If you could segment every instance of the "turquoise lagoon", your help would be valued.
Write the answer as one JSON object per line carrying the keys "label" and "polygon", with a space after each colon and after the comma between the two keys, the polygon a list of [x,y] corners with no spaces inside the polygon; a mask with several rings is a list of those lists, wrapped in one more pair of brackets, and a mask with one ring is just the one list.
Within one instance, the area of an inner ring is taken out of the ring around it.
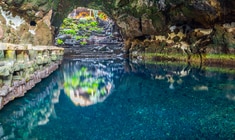
{"label": "turquoise lagoon", "polygon": [[15,100],[6,105],[0,112],[0,140],[14,139],[51,140],[106,140],[113,140],[166,139],[235,139],[235,74],[192,67],[190,65],[170,64],[144,64],[132,63],[122,60],[103,60],[87,59],[78,60],[65,60],[58,70],[38,84],[23,97]]}

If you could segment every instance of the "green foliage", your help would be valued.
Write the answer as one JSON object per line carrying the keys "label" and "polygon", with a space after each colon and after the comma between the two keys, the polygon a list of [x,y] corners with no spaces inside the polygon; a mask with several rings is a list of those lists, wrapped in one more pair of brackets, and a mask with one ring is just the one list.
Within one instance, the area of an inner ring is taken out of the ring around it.
{"label": "green foliage", "polygon": [[89,37],[87,36],[81,36],[79,35],[74,37],[76,38],[74,39],[78,40],[87,39]]}
{"label": "green foliage", "polygon": [[103,30],[103,28],[98,27],[98,25],[97,21],[93,20],[76,20],[69,18],[65,18],[60,28],[61,29],[60,32],[62,34],[69,34],[75,36],[76,34],[76,32],[81,31],[93,31],[102,32]]}
{"label": "green foliage", "polygon": [[79,24],[81,23],[77,24],[77,28],[80,30],[85,30],[87,26],[86,24]]}
{"label": "green foliage", "polygon": [[100,19],[105,20],[106,18],[105,14],[102,13],[98,15]]}
{"label": "green foliage", "polygon": [[71,25],[69,24],[73,23],[73,19],[71,18],[66,18],[63,20],[63,24],[66,25]]}
{"label": "green foliage", "polygon": [[76,31],[73,29],[67,29],[62,31],[64,35],[65,34],[76,35]]}
{"label": "green foliage", "polygon": [[[103,28],[98,27],[98,22],[93,19],[89,19],[83,18],[78,20],[69,18],[65,18],[60,28],[60,33],[58,34],[66,34],[71,35],[74,39],[78,40],[84,40],[80,42],[81,45],[85,45],[88,43],[83,39],[87,39],[91,34],[91,32],[95,32],[100,33],[103,31]],[[60,45],[64,43],[62,40],[57,40],[57,44]],[[78,32],[83,33],[83,35],[77,35]]]}
{"label": "green foliage", "polygon": [[90,24],[92,27],[97,27],[98,23],[95,21],[91,21]]}
{"label": "green foliage", "polygon": [[63,40],[59,39],[57,39],[57,44],[59,45],[61,45],[65,42]]}
{"label": "green foliage", "polygon": [[91,31],[95,31],[99,33],[101,33],[103,30],[103,28],[95,27],[90,27],[89,30]]}
{"label": "green foliage", "polygon": [[85,41],[81,41],[80,44],[82,45],[86,45],[88,43]]}

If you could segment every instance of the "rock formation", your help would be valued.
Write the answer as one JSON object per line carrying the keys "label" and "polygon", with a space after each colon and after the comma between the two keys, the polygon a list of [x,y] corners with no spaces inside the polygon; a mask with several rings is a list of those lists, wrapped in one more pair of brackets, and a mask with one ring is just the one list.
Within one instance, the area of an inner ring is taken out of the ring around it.
{"label": "rock formation", "polygon": [[[126,52],[134,52],[139,54],[148,52],[161,53],[159,50],[165,51],[165,53],[172,52],[173,47],[173,53],[178,52],[185,54],[189,58],[195,54],[199,55],[202,57],[204,53],[221,54],[234,54],[235,38],[234,40],[235,32],[235,2],[231,0],[188,0],[190,1],[182,0],[131,0],[106,0],[108,1],[98,0],[94,1],[90,0],[56,0],[52,1],[38,0],[33,0],[29,1],[23,0],[18,0],[14,1],[10,0],[2,0],[0,4],[1,8],[0,25],[0,38],[2,42],[40,44],[45,45],[52,44],[55,35],[62,21],[75,7],[80,6],[99,9],[106,13],[111,19],[113,19],[119,28],[125,41]],[[161,41],[157,39],[160,35],[165,39]],[[140,40],[142,42],[136,44],[136,40]]]}

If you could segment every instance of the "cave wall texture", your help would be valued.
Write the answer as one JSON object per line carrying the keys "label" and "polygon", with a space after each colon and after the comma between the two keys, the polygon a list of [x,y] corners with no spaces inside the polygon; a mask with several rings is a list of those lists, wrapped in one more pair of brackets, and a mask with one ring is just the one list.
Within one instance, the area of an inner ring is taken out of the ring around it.
{"label": "cave wall texture", "polygon": [[[235,53],[235,1],[233,0],[149,0],[0,0],[0,7],[0,42],[19,43],[28,43],[36,45],[51,45],[53,41],[56,32],[62,21],[72,9],[79,6],[102,10],[104,12],[111,18],[113,19],[119,28],[125,41],[125,47],[127,51],[138,52],[144,51],[155,52],[160,50],[155,45],[166,47],[177,48],[181,50],[185,53],[202,52],[221,53]],[[217,48],[209,44],[216,44]]]}

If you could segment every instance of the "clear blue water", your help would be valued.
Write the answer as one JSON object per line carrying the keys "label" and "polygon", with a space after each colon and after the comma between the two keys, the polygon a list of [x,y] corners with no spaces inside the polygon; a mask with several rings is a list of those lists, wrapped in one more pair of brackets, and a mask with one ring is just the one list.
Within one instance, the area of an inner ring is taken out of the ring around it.
{"label": "clear blue water", "polygon": [[119,60],[90,61],[72,60],[74,61],[65,60],[59,69],[26,94],[25,97],[17,99],[5,106],[0,112],[0,140],[10,139],[57,140],[107,140],[154,139],[235,139],[235,75],[233,74],[214,72],[182,65],[155,65],[133,64]]}

